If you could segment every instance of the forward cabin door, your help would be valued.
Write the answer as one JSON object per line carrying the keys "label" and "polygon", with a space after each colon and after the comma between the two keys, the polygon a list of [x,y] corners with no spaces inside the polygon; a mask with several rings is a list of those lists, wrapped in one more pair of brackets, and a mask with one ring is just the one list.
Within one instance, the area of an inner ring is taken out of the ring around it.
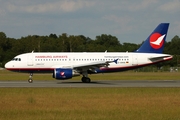
{"label": "forward cabin door", "polygon": [[33,53],[32,53],[28,55],[27,62],[28,67],[29,66],[33,66]]}

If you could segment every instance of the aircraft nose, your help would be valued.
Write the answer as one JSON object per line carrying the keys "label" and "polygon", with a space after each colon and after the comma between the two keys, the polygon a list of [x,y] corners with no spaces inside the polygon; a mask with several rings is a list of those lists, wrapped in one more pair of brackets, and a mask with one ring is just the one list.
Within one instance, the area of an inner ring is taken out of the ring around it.
{"label": "aircraft nose", "polygon": [[6,70],[7,69],[10,68],[10,63],[8,61],[5,65]]}
{"label": "aircraft nose", "polygon": [[5,66],[6,69],[8,67],[8,63],[6,63]]}

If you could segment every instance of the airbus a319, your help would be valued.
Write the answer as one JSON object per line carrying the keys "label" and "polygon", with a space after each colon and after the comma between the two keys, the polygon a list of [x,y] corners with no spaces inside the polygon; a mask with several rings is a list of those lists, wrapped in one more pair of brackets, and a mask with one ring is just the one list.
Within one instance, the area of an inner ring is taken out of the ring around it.
{"label": "airbus a319", "polygon": [[54,78],[58,80],[64,80],[72,78],[72,77],[82,75],[82,82],[87,83],[91,82],[91,80],[88,76],[88,74],[92,74],[112,72],[124,71],[133,69],[154,64],[165,61],[171,60],[172,56],[168,54],[162,54],[167,34],[169,23],[160,23],[155,29],[138,49],[134,52],[73,52],[75,53],[67,52],[34,52],[21,54],[16,56],[10,61],[5,64],[5,68],[8,70],[18,72],[26,72],[30,74],[28,81],[30,83],[34,82],[32,78],[33,73],[52,73]]}

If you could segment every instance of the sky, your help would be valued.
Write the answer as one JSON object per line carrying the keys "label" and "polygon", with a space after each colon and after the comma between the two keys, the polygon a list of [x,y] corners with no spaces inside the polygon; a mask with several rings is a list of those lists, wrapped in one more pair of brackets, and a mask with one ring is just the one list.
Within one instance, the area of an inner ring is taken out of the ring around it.
{"label": "sky", "polygon": [[121,43],[132,43],[139,44],[143,42],[155,28],[158,24],[163,22],[170,23],[168,34],[166,39],[169,41],[176,35],[180,36],[180,0],[0,0],[0,32],[4,32],[8,38],[16,38],[16,39],[30,35],[40,35],[44,36],[49,35],[52,33],[58,36],[63,33],[67,33],[69,35],[83,35],[92,39],[94,39],[101,34],[105,34],[109,35],[116,36]]}

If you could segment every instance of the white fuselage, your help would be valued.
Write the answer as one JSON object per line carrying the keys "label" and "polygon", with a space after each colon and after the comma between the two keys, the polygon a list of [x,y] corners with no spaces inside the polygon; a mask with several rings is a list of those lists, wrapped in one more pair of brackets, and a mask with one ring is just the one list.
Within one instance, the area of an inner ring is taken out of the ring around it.
{"label": "white fuselage", "polygon": [[129,52],[121,53],[116,52],[102,53],[92,53],[94,52],[86,53],[87,52],[81,53],[60,53],[56,52],[58,53],[27,53],[16,56],[12,61],[10,61],[5,65],[6,69],[14,71],[30,72],[28,71],[37,72],[43,72],[45,71],[50,72],[54,70],[56,68],[72,68],[72,69],[77,66],[86,65],[90,67],[91,63],[100,62],[112,61],[118,58],[117,63],[113,62],[109,63],[109,65],[105,67],[103,66],[97,69],[102,70],[106,70],[103,72],[108,72],[108,68],[109,70],[116,69],[112,71],[120,71],[124,69],[131,69],[136,68],[140,66],[144,66],[155,63],[172,59],[172,56],[167,54],[146,53],[127,53]]}

